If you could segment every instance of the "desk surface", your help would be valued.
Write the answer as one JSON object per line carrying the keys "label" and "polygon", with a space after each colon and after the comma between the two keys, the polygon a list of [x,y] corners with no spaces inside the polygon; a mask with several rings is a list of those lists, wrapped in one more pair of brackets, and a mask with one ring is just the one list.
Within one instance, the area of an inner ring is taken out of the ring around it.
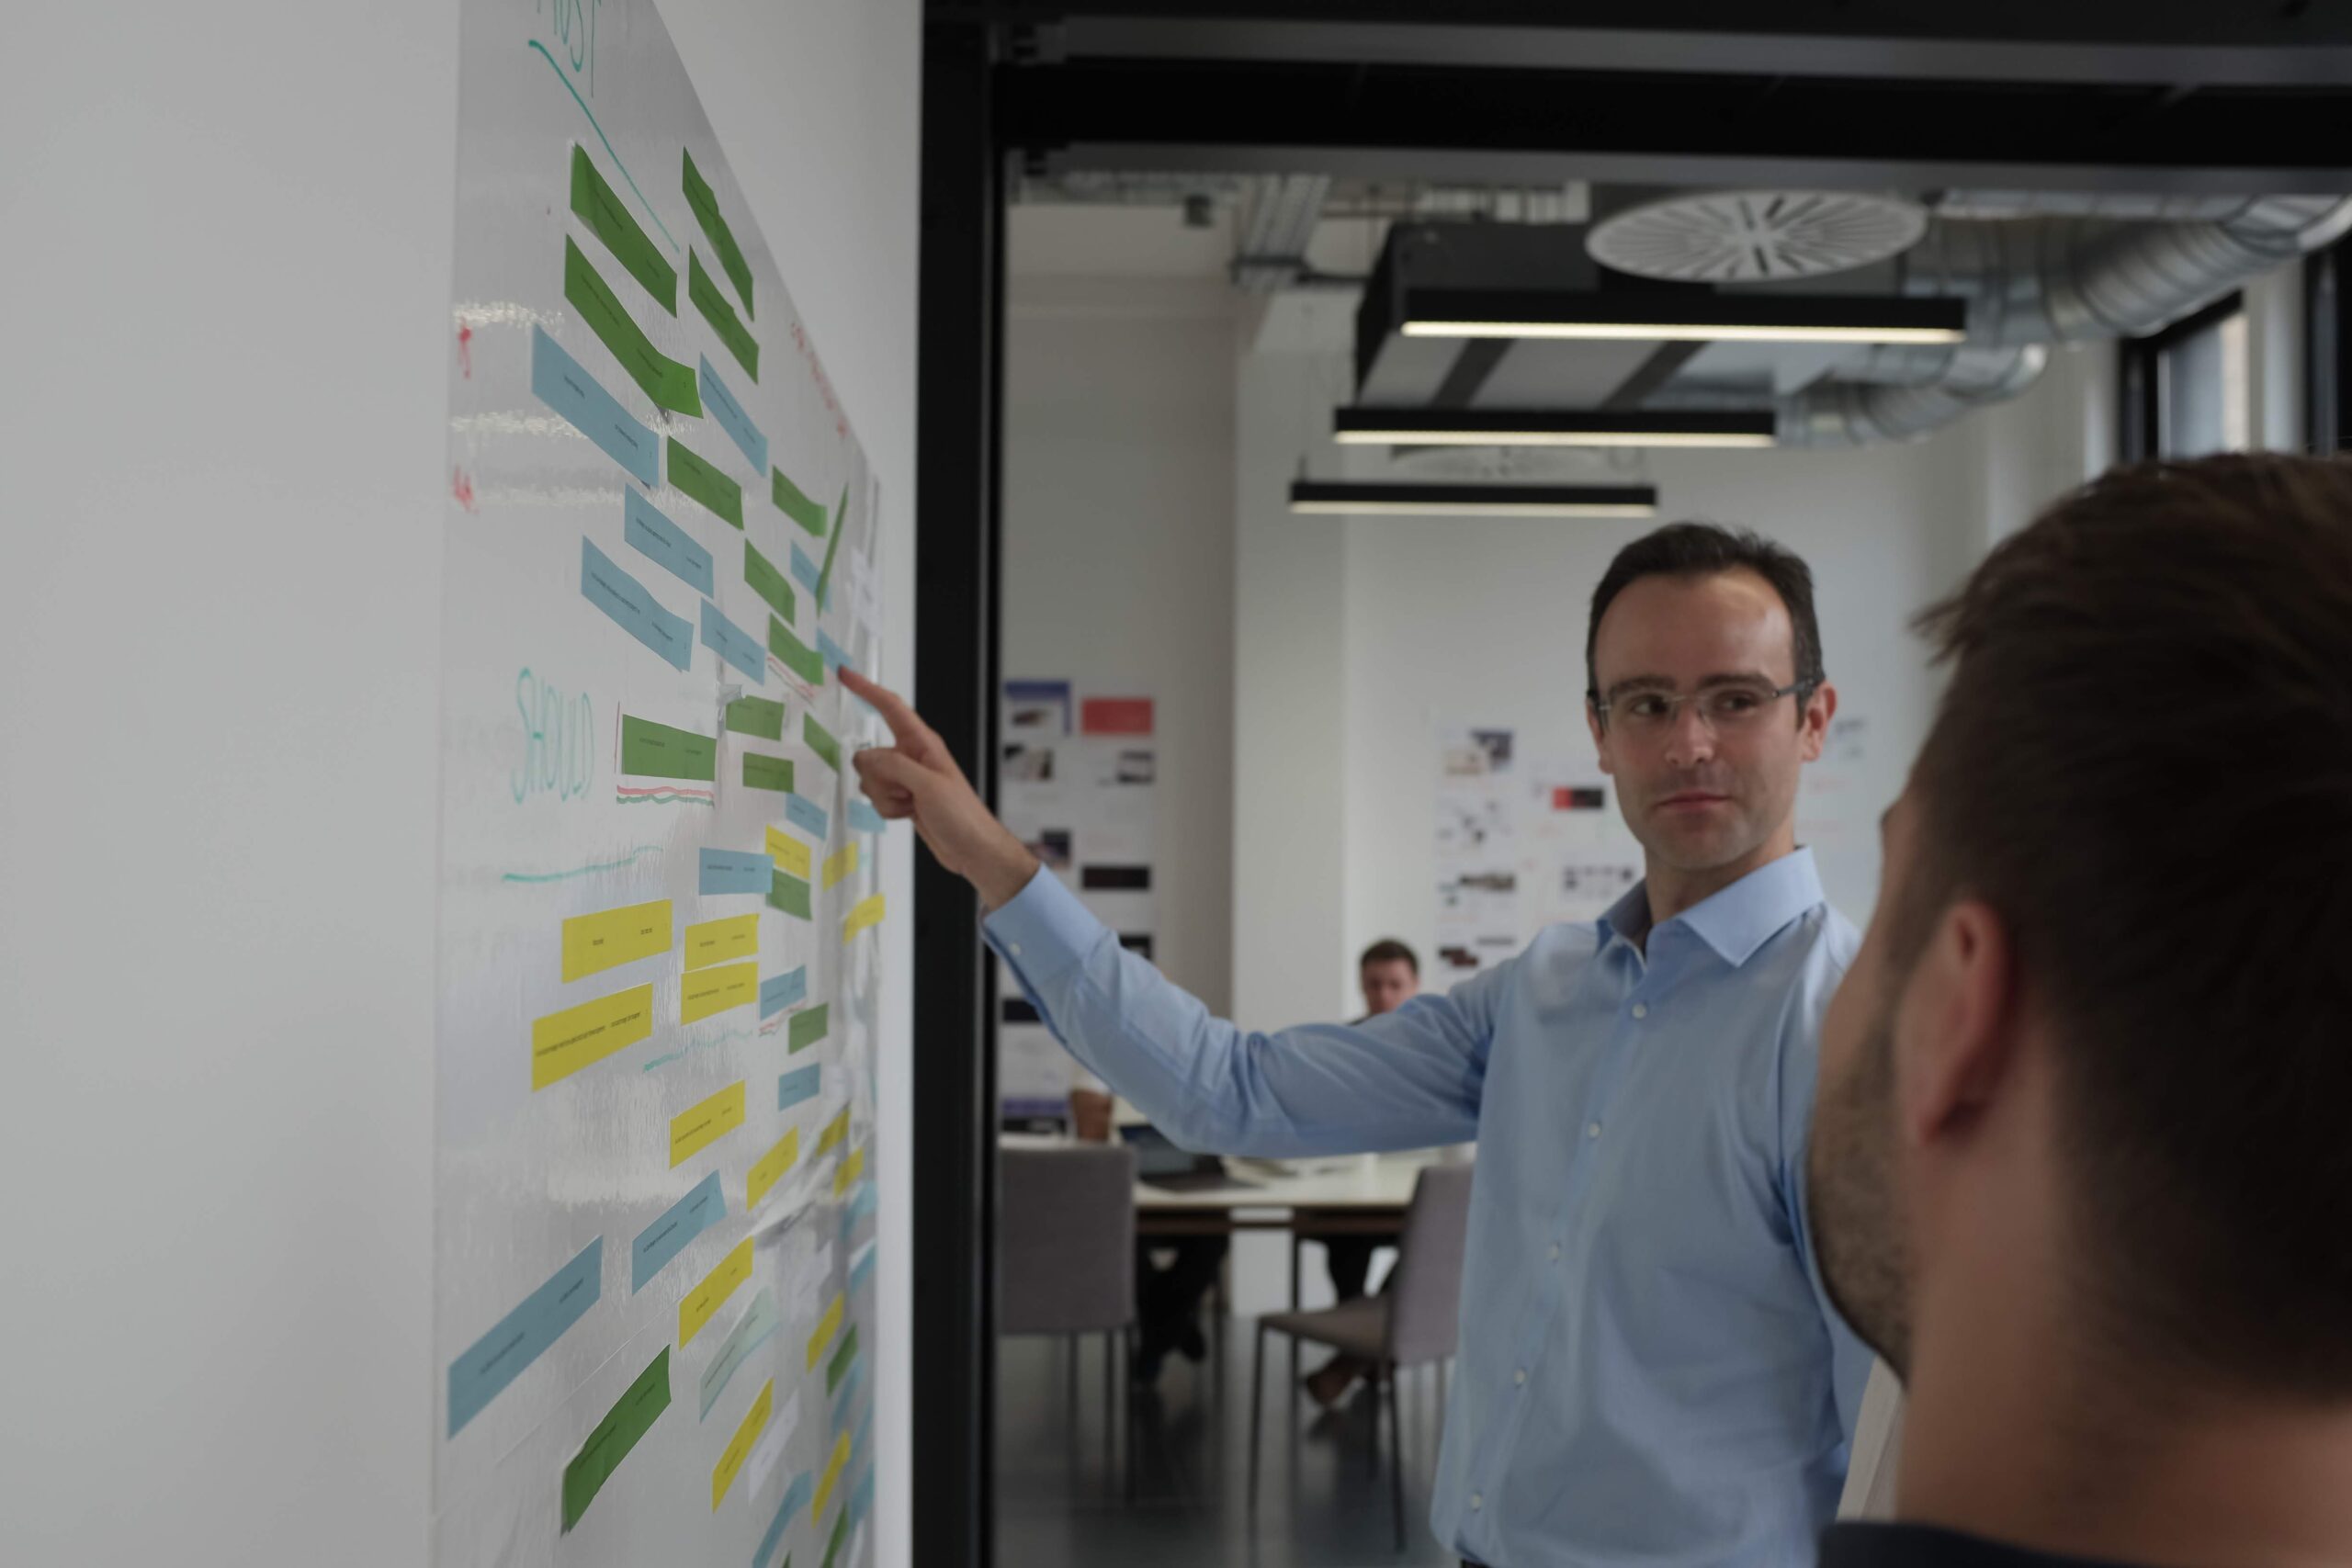
{"label": "desk surface", "polygon": [[[1227,1159],[1227,1168],[1237,1185],[1180,1191],[1138,1182],[1134,1190],[1137,1210],[1269,1209],[1403,1209],[1409,1201],[1420,1169],[1439,1157],[1433,1150],[1352,1160],[1345,1168],[1296,1175],[1274,1164],[1242,1158]],[[1000,1139],[1002,1147],[1066,1147],[1069,1140],[1050,1134],[1006,1134]]]}

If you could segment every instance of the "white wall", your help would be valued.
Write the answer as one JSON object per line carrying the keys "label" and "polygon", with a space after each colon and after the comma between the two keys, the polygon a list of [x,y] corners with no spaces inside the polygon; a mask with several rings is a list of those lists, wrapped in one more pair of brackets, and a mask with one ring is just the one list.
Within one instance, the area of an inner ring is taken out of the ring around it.
{"label": "white wall", "polygon": [[[14,1419],[0,1435],[0,1559],[20,1562],[418,1563],[426,1558],[430,1451],[435,739],[458,8],[447,4],[356,12],[287,5],[113,15],[55,6],[19,17],[0,76],[10,157],[0,169],[0,213],[15,240],[0,332],[20,370],[0,394],[10,489],[10,611],[0,623],[0,978],[13,1077],[0,1102],[0,1168],[12,1224],[5,1316]],[[669,0],[663,13],[881,475],[897,603],[910,603],[918,6],[843,0],[778,9],[718,0]],[[906,1562],[906,1394],[903,1362],[882,1361],[880,1560]],[[903,992],[886,1031],[898,1071],[884,1078],[886,1260],[905,1258],[906,1016]],[[885,1335],[905,1343],[903,1264],[883,1264]],[[890,964],[906,975],[908,922],[899,920]],[[891,663],[908,668],[911,628],[899,624]]]}
{"label": "white wall", "polygon": [[1104,693],[1121,688],[1154,697],[1159,766],[1153,795],[1158,836],[1156,958],[1165,972],[1220,1011],[1230,1006],[1231,868],[1221,848],[1231,840],[1234,664],[1232,491],[1235,385],[1230,291],[1216,279],[1072,276],[1023,269],[1025,252],[1059,253],[1035,241],[1032,220],[1057,209],[1014,209],[1012,274],[1006,318],[1001,664],[1007,678],[1069,678]]}

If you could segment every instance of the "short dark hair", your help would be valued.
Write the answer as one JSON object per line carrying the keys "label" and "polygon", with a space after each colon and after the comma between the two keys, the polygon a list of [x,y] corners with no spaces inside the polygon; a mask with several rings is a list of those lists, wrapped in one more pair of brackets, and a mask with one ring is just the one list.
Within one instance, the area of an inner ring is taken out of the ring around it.
{"label": "short dark hair", "polygon": [[1359,969],[1374,964],[1400,961],[1404,963],[1418,976],[1419,972],[1418,960],[1413,949],[1402,942],[1395,939],[1384,939],[1373,943],[1363,951],[1359,961]]}
{"label": "short dark hair", "polygon": [[1699,522],[1679,522],[1661,527],[1625,546],[1611,561],[1594,592],[1589,609],[1586,644],[1589,699],[1597,703],[1600,699],[1594,657],[1598,628],[1607,608],[1629,584],[1649,576],[1696,578],[1745,570],[1762,577],[1782,601],[1792,622],[1794,676],[1805,696],[1826,681],[1820,634],[1815,608],[1812,573],[1804,560],[1792,551],[1753,532]]}
{"label": "short dark hair", "polygon": [[1919,617],[1952,673],[1912,779],[1919,856],[1890,914],[1891,953],[1906,971],[1939,912],[1961,897],[1984,901],[2008,929],[2020,982],[2053,1020],[2069,1224],[2094,1311],[2122,1351],[2236,1386],[2306,1400],[2352,1397],[2352,1237],[2341,1211],[2352,1185],[2352,1143],[2342,1123],[2352,1091],[2352,465],[2282,456],[2230,456],[2118,469],[2067,497],[1992,552],[1958,592]]}

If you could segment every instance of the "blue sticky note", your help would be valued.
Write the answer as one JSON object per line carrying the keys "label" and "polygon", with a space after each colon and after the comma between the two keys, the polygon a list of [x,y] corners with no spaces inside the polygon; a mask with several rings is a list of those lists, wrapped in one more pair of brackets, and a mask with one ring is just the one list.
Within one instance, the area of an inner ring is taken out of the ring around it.
{"label": "blue sticky note", "polygon": [[848,1507],[848,1516],[854,1528],[863,1522],[869,1511],[873,1501],[875,1476],[872,1469],[868,1468],[863,1474],[853,1492]]}
{"label": "blue sticky note", "polygon": [[797,543],[790,543],[790,574],[805,587],[812,596],[819,592],[820,574],[819,568],[802,550]]}
{"label": "blue sticky note", "polygon": [[851,1201],[843,1213],[844,1226],[875,1213],[876,1197],[873,1180],[868,1179],[859,1182]]}
{"label": "blue sticky note", "polygon": [[659,446],[653,432],[633,417],[540,326],[533,326],[532,392],[572,424],[641,482],[650,487],[659,484]]}
{"label": "blue sticky note", "polygon": [[696,1236],[726,1216],[725,1204],[718,1173],[714,1171],[637,1236],[632,1246],[632,1294],[642,1289]]}
{"label": "blue sticky note", "polygon": [[768,442],[721,380],[707,356],[700,358],[699,374],[700,394],[706,409],[742,452],[754,470],[764,473],[768,467]]}
{"label": "blue sticky note", "polygon": [[762,644],[726,618],[708,600],[701,604],[700,632],[702,644],[717,651],[725,662],[748,677],[754,684],[764,685],[766,650]]}
{"label": "blue sticky note", "polygon": [[826,837],[829,824],[828,814],[817,806],[796,794],[787,793],[786,802],[786,816],[792,824],[809,833],[821,843]]}
{"label": "blue sticky note", "polygon": [[599,1235],[453,1361],[448,1368],[448,1433],[452,1437],[551,1346],[598,1301],[601,1291],[602,1239]]}
{"label": "blue sticky note", "polygon": [[633,489],[625,490],[625,539],[630,546],[706,596],[715,593],[712,556],[661,512],[640,492]]}
{"label": "blue sticky note", "polygon": [[759,993],[759,1012],[763,1020],[805,998],[807,992],[807,971],[804,965],[794,970],[769,977],[761,983]]}
{"label": "blue sticky note", "polygon": [[683,672],[689,668],[693,632],[688,621],[665,610],[646,588],[583,536],[581,587],[583,595],[643,644]]}
{"label": "blue sticky note", "polygon": [[853,1363],[831,1411],[831,1435],[837,1438],[846,1429],[855,1399],[864,1379],[863,1357]]}
{"label": "blue sticky note", "polygon": [[706,1417],[732,1376],[781,1325],[781,1316],[772,1290],[762,1288],[728,1336],[713,1361],[701,1376],[701,1416]]}
{"label": "blue sticky note", "polygon": [[820,655],[829,667],[837,668],[843,665],[855,669],[847,653],[831,636],[820,627],[816,634],[816,641]]}
{"label": "blue sticky note", "polygon": [[854,1471],[865,1468],[873,1412],[873,1405],[869,1401],[861,1416],[858,1427],[853,1440],[850,1463]]}
{"label": "blue sticky note", "polygon": [[884,831],[886,824],[870,804],[862,797],[850,801],[847,813],[853,831],[876,835]]}
{"label": "blue sticky note", "polygon": [[779,1079],[778,1110],[786,1110],[818,1097],[820,1087],[820,1065],[813,1065],[782,1074]]}
{"label": "blue sticky note", "polygon": [[765,852],[738,852],[706,848],[700,851],[698,892],[704,895],[741,893],[763,896],[771,889],[774,867],[773,858]]}
{"label": "blue sticky note", "polygon": [[854,1294],[871,1278],[875,1263],[876,1248],[870,1244],[860,1254],[851,1269],[847,1290]]}
{"label": "blue sticky note", "polygon": [[752,1568],[773,1568],[786,1526],[800,1508],[806,1505],[811,1494],[812,1481],[810,1472],[804,1471],[797,1475],[787,1488],[773,1521],[765,1532],[752,1562]]}

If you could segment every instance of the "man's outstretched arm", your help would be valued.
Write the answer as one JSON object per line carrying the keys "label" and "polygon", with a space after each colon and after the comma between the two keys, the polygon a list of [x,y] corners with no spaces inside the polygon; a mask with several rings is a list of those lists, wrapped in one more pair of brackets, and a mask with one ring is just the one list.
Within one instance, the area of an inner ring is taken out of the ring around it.
{"label": "man's outstretched arm", "polygon": [[938,739],[903,700],[844,668],[842,680],[885,717],[896,743],[858,752],[854,761],[865,794],[884,818],[910,820],[941,863],[969,880],[990,912],[984,929],[1054,1032],[1075,1055],[1138,1106],[1172,1139],[1193,1149],[1273,1155],[1429,1146],[1474,1137],[1491,1027],[1492,1000],[1508,982],[1509,964],[1444,997],[1425,997],[1362,1025],[1308,1025],[1271,1034],[1245,1032],[1219,1018],[1120,943],[984,805]]}

